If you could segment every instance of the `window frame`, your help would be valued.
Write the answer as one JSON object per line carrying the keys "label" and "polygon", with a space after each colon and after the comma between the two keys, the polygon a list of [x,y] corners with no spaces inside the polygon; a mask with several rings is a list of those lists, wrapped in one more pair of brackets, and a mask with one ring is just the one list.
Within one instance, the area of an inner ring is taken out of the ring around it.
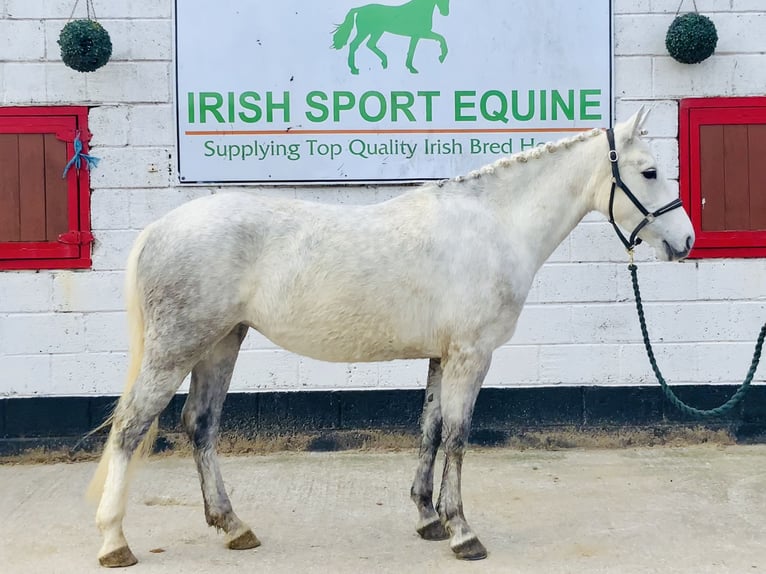
{"label": "window frame", "polygon": [[[87,167],[82,167],[79,171],[73,168],[67,172],[67,206],[68,232],[59,234],[58,241],[36,241],[0,242],[0,270],[86,269],[92,267],[91,248],[93,237],[91,228],[90,201],[90,175]],[[88,143],[91,135],[88,129],[88,108],[83,106],[52,106],[18,107],[0,107],[1,133],[54,133],[58,139],[66,143],[67,158],[74,156],[74,136],[79,132],[82,145],[82,153],[88,153]]]}
{"label": "window frame", "polygon": [[681,198],[694,226],[696,241],[689,258],[751,258],[766,257],[766,230],[706,231],[702,229],[702,211],[700,125],[725,125],[766,124],[766,97],[755,96],[753,97],[726,97],[681,99],[679,107],[679,184]]}

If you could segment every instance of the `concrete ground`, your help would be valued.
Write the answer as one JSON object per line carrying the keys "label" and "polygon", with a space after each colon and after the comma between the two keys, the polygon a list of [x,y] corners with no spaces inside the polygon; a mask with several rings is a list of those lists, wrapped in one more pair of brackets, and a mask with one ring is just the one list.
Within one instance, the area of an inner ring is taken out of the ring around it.
{"label": "concrete ground", "polygon": [[[223,546],[222,536],[206,526],[195,468],[190,458],[174,456],[150,460],[134,479],[125,526],[127,538],[140,562],[129,570],[134,573],[389,573],[652,573],[766,573],[766,446],[695,446],[610,450],[522,451],[507,449],[470,450],[464,468],[464,500],[467,517],[490,552],[487,560],[468,564],[454,559],[446,542],[424,542],[414,532],[416,512],[408,494],[416,457],[415,452],[293,453],[224,458],[223,471],[236,510],[251,526],[264,544],[256,550],[230,551]],[[0,466],[0,572],[7,574],[102,573],[95,560],[100,541],[93,520],[93,511],[81,497],[95,463]]]}

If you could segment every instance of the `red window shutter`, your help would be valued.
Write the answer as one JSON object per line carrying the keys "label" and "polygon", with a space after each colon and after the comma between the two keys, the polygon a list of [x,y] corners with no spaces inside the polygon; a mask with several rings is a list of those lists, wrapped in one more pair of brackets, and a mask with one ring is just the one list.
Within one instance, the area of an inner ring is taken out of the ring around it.
{"label": "red window shutter", "polygon": [[766,257],[766,135],[766,97],[746,98],[714,98],[681,100],[680,109],[680,128],[679,132],[681,196],[692,220],[697,237],[691,257]]}
{"label": "red window shutter", "polygon": [[89,180],[87,170],[70,169],[66,178],[62,177],[65,166],[74,153],[74,139],[77,131],[87,135],[87,108],[0,108],[0,185],[0,269],[67,268],[90,267],[90,229]]}

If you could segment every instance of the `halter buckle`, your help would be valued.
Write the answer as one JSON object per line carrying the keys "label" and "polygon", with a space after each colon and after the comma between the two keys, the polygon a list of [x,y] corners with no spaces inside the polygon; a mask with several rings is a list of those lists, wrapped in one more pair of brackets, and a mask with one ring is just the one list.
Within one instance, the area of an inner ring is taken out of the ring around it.
{"label": "halter buckle", "polygon": [[608,155],[609,159],[610,162],[615,163],[617,162],[619,157],[617,152],[615,151],[617,150],[610,150]]}
{"label": "halter buckle", "polygon": [[655,215],[651,213],[650,213],[645,216],[645,217],[647,224],[651,224],[655,219]]}

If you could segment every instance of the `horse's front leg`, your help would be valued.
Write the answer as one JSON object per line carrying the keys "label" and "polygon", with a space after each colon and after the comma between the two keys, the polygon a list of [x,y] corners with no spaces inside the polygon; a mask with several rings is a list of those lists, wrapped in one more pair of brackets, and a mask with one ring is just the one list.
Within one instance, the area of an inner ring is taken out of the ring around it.
{"label": "horse's front leg", "polygon": [[406,60],[406,66],[409,71],[414,74],[419,73],[417,69],[413,67],[413,60],[415,51],[420,38],[419,36],[413,36],[410,40],[409,47]]}
{"label": "horse's front leg", "polygon": [[445,462],[437,510],[450,535],[450,547],[459,559],[473,560],[485,558],[487,551],[467,522],[464,516],[461,489],[461,474],[463,457],[470,430],[471,421],[476,398],[491,361],[491,353],[458,351],[449,353],[443,361],[441,404],[443,423],[442,431],[445,451]]}
{"label": "horse's front leg", "polygon": [[432,31],[427,34],[422,35],[424,39],[431,39],[437,41],[440,45],[440,51],[439,61],[443,63],[445,60],[448,53],[448,49],[447,45],[446,40],[442,35]]}
{"label": "horse's front leg", "polygon": [[424,540],[445,540],[448,535],[433,505],[433,478],[435,458],[442,439],[441,390],[441,384],[442,372],[440,359],[430,359],[428,376],[421,422],[422,432],[418,466],[411,490],[411,497],[418,509],[419,517],[417,532]]}

